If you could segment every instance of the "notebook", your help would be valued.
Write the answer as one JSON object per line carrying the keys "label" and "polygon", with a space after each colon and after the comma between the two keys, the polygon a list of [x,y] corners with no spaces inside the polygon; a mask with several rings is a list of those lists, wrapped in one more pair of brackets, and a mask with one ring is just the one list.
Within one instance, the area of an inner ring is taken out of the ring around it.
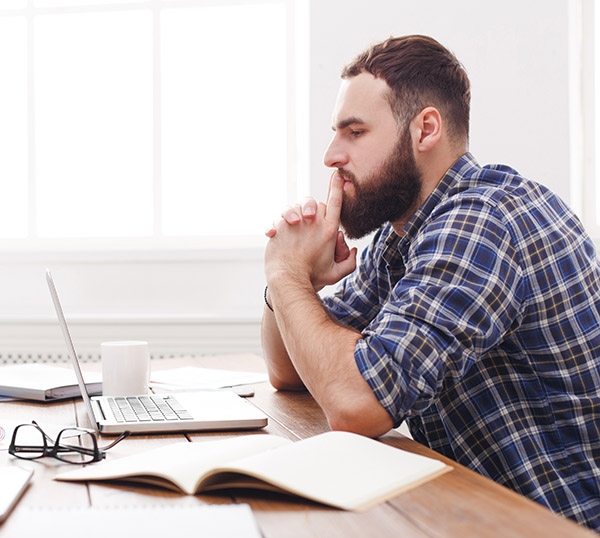
{"label": "notebook", "polygon": [[[80,396],[80,390],[73,369],[64,367],[40,363],[26,363],[22,364],[14,364],[2,367],[0,371],[0,402],[9,399],[23,399],[37,401],[48,402]],[[86,384],[89,394],[101,394],[102,390],[101,376],[100,372],[86,372]]]}
{"label": "notebook", "polygon": [[230,390],[211,390],[170,394],[156,394],[134,395],[124,397],[90,396],[86,388],[78,357],[70,334],[51,272],[46,270],[46,279],[72,364],[90,421],[100,434],[118,434],[124,431],[135,433],[253,429],[266,427],[268,420],[264,413]]}

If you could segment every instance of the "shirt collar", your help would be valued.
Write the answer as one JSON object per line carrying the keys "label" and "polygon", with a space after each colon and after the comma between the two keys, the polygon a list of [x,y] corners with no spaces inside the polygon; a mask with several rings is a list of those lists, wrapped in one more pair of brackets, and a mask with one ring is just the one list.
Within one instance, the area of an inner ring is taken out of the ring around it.
{"label": "shirt collar", "polygon": [[405,234],[400,240],[398,246],[401,253],[405,254],[411,241],[417,234],[424,222],[440,202],[449,195],[449,193],[458,182],[470,172],[474,169],[480,169],[479,165],[471,153],[467,152],[457,160],[442,178],[434,190],[417,210],[405,226]]}

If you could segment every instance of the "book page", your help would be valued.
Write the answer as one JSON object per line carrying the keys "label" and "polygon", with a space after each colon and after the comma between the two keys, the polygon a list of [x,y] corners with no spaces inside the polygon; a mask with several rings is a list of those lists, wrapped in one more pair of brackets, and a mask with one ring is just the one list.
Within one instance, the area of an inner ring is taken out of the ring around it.
{"label": "book page", "polygon": [[221,472],[235,483],[238,477],[226,473],[240,473],[264,480],[285,491],[322,503],[348,510],[364,510],[450,470],[449,466],[438,460],[407,452],[366,437],[346,432],[329,432],[287,445],[270,452],[266,458],[259,454],[250,456],[214,471],[214,476],[204,481],[212,490],[217,483],[223,483]]}
{"label": "book page", "polygon": [[196,493],[197,486],[205,474],[215,467],[225,465],[232,461],[252,454],[263,453],[292,442],[284,438],[263,434],[250,434],[232,438],[213,441],[179,442],[138,454],[113,460],[111,459],[91,465],[62,473],[56,476],[56,480],[75,481],[121,479],[130,478],[137,482],[149,483],[178,490],[188,494]]}
{"label": "book page", "polygon": [[328,432],[314,437],[294,442],[277,436],[256,434],[215,441],[176,443],[137,455],[99,463],[58,475],[56,480],[99,480],[124,479],[176,488],[188,494],[239,486],[265,488],[263,482],[281,490],[332,506],[348,510],[363,510],[391,498],[404,491],[451,469],[441,461],[410,453],[362,436],[345,432]]}

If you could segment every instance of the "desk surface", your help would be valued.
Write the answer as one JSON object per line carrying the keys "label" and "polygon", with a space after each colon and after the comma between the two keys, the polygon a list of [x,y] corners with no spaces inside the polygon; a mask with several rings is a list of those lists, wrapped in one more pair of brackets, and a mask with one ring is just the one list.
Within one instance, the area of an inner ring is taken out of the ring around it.
{"label": "desk surface", "polygon": [[[24,517],[23,507],[75,507],[129,505],[140,505],[206,503],[245,503],[250,504],[264,538],[337,536],[350,537],[379,536],[476,538],[495,537],[590,537],[596,534],[552,513],[539,505],[433,452],[396,431],[392,431],[380,439],[384,443],[409,451],[441,459],[453,466],[454,470],[372,509],[363,513],[346,512],[295,499],[262,493],[245,493],[239,496],[218,495],[184,496],[160,489],[131,485],[89,484],[85,485],[53,481],[57,466],[51,463],[25,462],[35,470],[34,481],[9,519]],[[256,395],[248,400],[269,415],[269,425],[262,432],[298,439],[304,438],[329,430],[324,415],[313,399],[306,393],[287,393],[274,391],[267,382],[254,385]],[[89,426],[81,399],[49,404],[0,402],[0,420],[47,423],[69,426],[77,424]],[[218,433],[141,436],[130,437],[109,451],[110,457],[119,457],[188,438],[192,443],[227,436],[255,434],[224,432]],[[153,360],[152,368],[172,368],[177,366],[192,365],[253,371],[261,371],[264,367],[260,358],[253,356],[233,356]],[[0,465],[16,461],[3,450],[0,454]],[[0,537],[6,536],[0,525]]]}

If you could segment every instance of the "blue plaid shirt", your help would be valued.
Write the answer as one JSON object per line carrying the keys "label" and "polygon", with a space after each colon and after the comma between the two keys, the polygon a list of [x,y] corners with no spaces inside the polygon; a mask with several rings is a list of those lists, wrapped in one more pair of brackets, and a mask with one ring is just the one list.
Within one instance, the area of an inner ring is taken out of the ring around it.
{"label": "blue plaid shirt", "polygon": [[361,256],[359,266],[324,303],[336,319],[361,331],[363,337],[356,346],[355,357],[358,368],[397,426],[406,419],[415,439],[460,463],[576,521],[600,531],[600,269],[593,244],[575,215],[548,189],[520,177],[515,170],[500,165],[482,167],[467,153],[453,166],[406,226],[403,238],[396,235],[389,224],[381,228]]}

